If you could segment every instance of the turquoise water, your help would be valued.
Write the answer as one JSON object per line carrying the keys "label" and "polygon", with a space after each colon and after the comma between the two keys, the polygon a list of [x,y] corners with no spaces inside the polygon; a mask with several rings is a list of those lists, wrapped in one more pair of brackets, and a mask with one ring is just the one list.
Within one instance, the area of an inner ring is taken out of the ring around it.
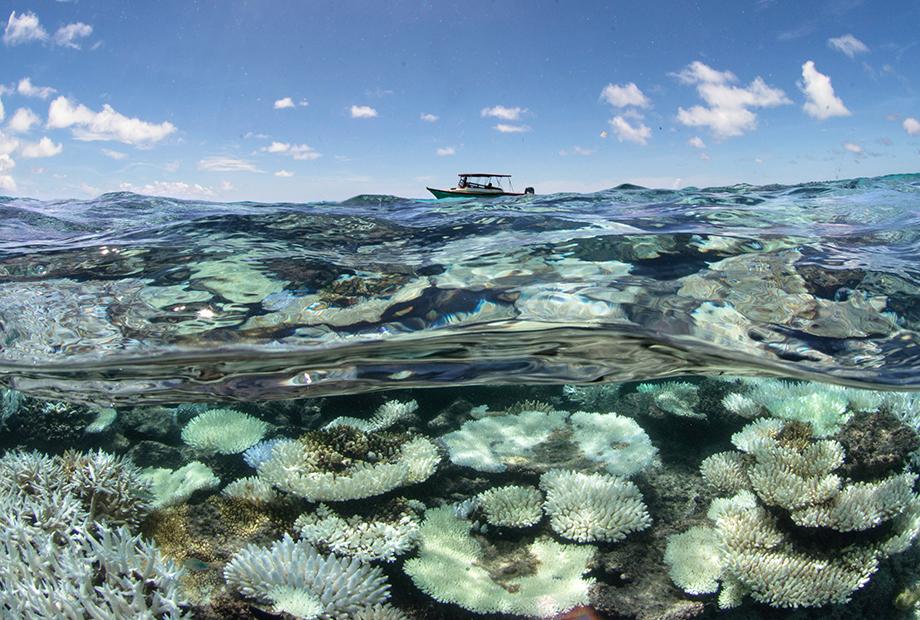
{"label": "turquoise water", "polygon": [[[8,617],[267,617],[284,612],[303,618],[597,617],[602,618],[810,618],[879,616],[912,618],[920,594],[913,541],[920,529],[920,499],[914,491],[920,443],[918,268],[920,174],[787,186],[745,186],[667,191],[625,186],[593,194],[560,194],[483,202],[359,196],[341,203],[270,204],[189,202],[118,193],[83,202],[0,198],[0,378],[3,384],[0,477],[5,532],[0,543],[0,607]],[[66,597],[81,601],[63,612]]]}

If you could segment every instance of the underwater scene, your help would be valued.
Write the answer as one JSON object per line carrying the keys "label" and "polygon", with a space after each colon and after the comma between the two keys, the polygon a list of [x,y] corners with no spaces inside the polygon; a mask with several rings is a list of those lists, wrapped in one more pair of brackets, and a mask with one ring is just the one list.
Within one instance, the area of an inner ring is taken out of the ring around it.
{"label": "underwater scene", "polygon": [[670,191],[624,186],[598,193],[437,202],[380,196],[311,204],[203,203],[116,193],[83,202],[0,198],[0,612],[2,618],[281,618],[357,620],[519,618],[676,620],[694,618],[920,618],[920,497],[916,485],[920,467],[920,221],[920,174],[785,186],[738,186]]}

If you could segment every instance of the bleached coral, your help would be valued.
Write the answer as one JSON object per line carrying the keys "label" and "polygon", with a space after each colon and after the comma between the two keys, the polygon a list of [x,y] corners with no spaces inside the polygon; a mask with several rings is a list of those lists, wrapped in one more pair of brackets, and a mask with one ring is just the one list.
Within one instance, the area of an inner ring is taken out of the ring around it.
{"label": "bleached coral", "polygon": [[139,523],[151,508],[149,484],[145,481],[139,469],[128,459],[100,451],[83,453],[71,450],[59,456],[44,455],[37,452],[7,452],[0,460],[0,487],[6,487],[28,496],[38,496],[56,493],[71,495],[83,505],[92,518],[113,525],[127,524],[132,525]]}
{"label": "bleached coral", "polygon": [[657,450],[652,444],[647,434],[633,419],[613,413],[602,414],[577,411],[570,416],[573,442],[587,458],[603,465],[610,474],[628,477],[640,472],[656,461]]}
{"label": "bleached coral", "polygon": [[848,601],[851,594],[866,583],[877,568],[877,555],[873,547],[853,547],[824,554],[808,553],[798,550],[779,529],[774,519],[762,507],[746,508],[732,506],[723,512],[717,520],[725,555],[724,560],[727,571],[740,582],[755,600],[777,607],[819,606],[831,603],[842,604]]}
{"label": "bleached coral", "polygon": [[465,422],[460,429],[447,434],[441,437],[449,452],[450,460],[456,464],[470,467],[479,471],[494,472],[505,471],[509,465],[518,463],[522,460],[533,456],[534,449],[549,438],[550,433],[563,430],[568,413],[563,412],[526,411],[518,414],[489,417]]}
{"label": "bleached coral", "polygon": [[705,482],[716,491],[721,494],[732,495],[750,487],[743,455],[734,451],[715,453],[701,462],[700,471]]}
{"label": "bleached coral", "polygon": [[725,396],[722,401],[722,404],[725,409],[742,417],[750,419],[755,418],[762,414],[763,408],[759,404],[749,397],[739,393],[734,392]]}
{"label": "bleached coral", "polygon": [[606,474],[586,474],[573,471],[551,470],[541,477],[540,486],[546,493],[545,511],[549,517],[552,528],[562,536],[581,542],[601,541],[614,542],[621,540],[631,533],[645,529],[651,524],[651,518],[647,511],[638,487],[627,480]]}
{"label": "bleached coral", "polygon": [[617,383],[605,383],[603,384],[577,385],[563,385],[563,392],[565,396],[579,405],[583,409],[595,411],[609,411],[614,410],[618,400],[621,384]]}
{"label": "bleached coral", "polygon": [[419,408],[415,400],[404,402],[394,400],[383,403],[369,419],[364,419],[345,416],[336,418],[324,426],[324,430],[340,426],[350,426],[365,432],[374,432],[387,429],[395,424],[408,418]]}
{"label": "bleached coral", "polygon": [[[326,447],[319,444],[314,435],[309,439],[279,444],[274,449],[270,458],[261,464],[258,470],[260,476],[280,490],[294,494],[314,502],[325,501],[344,501],[375,496],[400,487],[423,481],[433,474],[440,460],[436,446],[423,436],[397,442],[391,454],[374,454],[375,459],[369,462],[370,455],[344,457],[339,453],[326,451]],[[328,468],[326,463],[332,456],[339,460],[343,467]],[[355,429],[344,431],[347,427],[317,433],[328,433],[333,431],[361,433]]]}
{"label": "bleached coral", "polygon": [[509,527],[528,527],[538,522],[542,517],[542,510],[543,496],[536,487],[512,485],[508,486],[491,488],[477,495],[478,504],[485,515],[487,521],[490,525]]}
{"label": "bleached coral", "polygon": [[113,424],[117,417],[117,411],[113,408],[101,408],[97,410],[97,414],[95,420],[86,427],[85,433],[96,434],[104,432]]}
{"label": "bleached coral", "polygon": [[781,432],[785,425],[782,420],[771,418],[762,418],[748,424],[741,430],[732,435],[731,440],[734,445],[741,451],[750,453],[765,440],[772,440]]}
{"label": "bleached coral", "polygon": [[395,518],[387,520],[373,519],[369,520],[356,516],[346,519],[337,514],[325,504],[320,504],[314,512],[301,515],[293,525],[300,531],[301,537],[314,545],[327,549],[336,555],[352,557],[367,562],[380,560],[390,562],[414,548],[418,540],[419,530],[419,519],[411,512],[404,512]]}
{"label": "bleached coral", "polygon": [[312,620],[318,617],[323,611],[323,604],[316,595],[307,590],[281,585],[272,588],[265,597],[273,603],[273,612],[277,614],[286,613],[302,620]]}
{"label": "bleached coral", "polygon": [[695,595],[714,592],[718,590],[723,568],[723,557],[718,548],[719,540],[717,531],[713,528],[705,526],[696,526],[682,533],[671,535],[668,540],[663,560],[669,565],[669,573],[673,581],[687,593]]}
{"label": "bleached coral", "polygon": [[658,408],[675,416],[702,419],[706,418],[706,414],[697,412],[693,409],[699,404],[699,389],[697,385],[687,382],[671,381],[654,384],[644,383],[637,387],[637,393],[650,395]]}
{"label": "bleached coral", "polygon": [[763,442],[752,451],[755,460],[748,470],[748,477],[754,490],[765,504],[793,510],[829,500],[839,492],[842,482],[841,478],[832,472],[843,464],[843,448],[837,441],[821,440],[800,448],[773,440]]}
{"label": "bleached coral", "polygon": [[188,422],[182,430],[181,437],[185,443],[195,448],[208,452],[224,454],[234,454],[243,452],[261,440],[269,427],[265,422],[247,414],[231,409],[211,409],[197,416]]}
{"label": "bleached coral", "polygon": [[479,543],[469,535],[472,523],[457,516],[450,505],[427,510],[421,528],[421,542],[418,557],[406,561],[404,569],[418,588],[439,602],[452,603],[475,613],[501,613],[548,618],[588,602],[592,579],[582,578],[595,551],[593,547],[560,544],[548,538],[539,538],[527,547],[535,566],[521,576],[509,576],[499,584],[482,564],[488,562]]}
{"label": "bleached coral", "polygon": [[913,491],[917,476],[909,472],[891,476],[879,482],[862,482],[849,484],[827,502],[808,505],[791,512],[791,518],[799,525],[811,527],[826,527],[841,531],[856,531],[869,529],[893,518],[904,512],[916,497]]}
{"label": "bleached coral", "polygon": [[268,482],[256,476],[251,476],[238,479],[230,483],[224,487],[221,492],[224,496],[243,500],[254,503],[270,503],[278,500],[278,494]]}
{"label": "bleached coral", "polygon": [[154,496],[153,508],[161,508],[176,505],[187,500],[195,491],[214,488],[220,485],[220,481],[209,467],[198,461],[193,461],[176,470],[165,468],[146,468],[141,471],[141,478],[149,485]]}
{"label": "bleached coral", "polygon": [[[757,378],[742,378],[741,380],[749,389],[745,396],[751,400],[763,406],[773,416],[787,420],[804,422],[810,424],[815,437],[828,437],[836,433],[851,416],[851,411],[869,406],[866,395],[859,391],[832,385],[816,383]],[[849,406],[852,397],[855,406]]]}
{"label": "bleached coral", "polygon": [[271,457],[274,447],[282,443],[292,441],[291,439],[278,438],[260,441],[244,451],[243,456],[245,463],[254,469],[258,469],[260,465]]}
{"label": "bleached coral", "polygon": [[656,461],[657,453],[648,436],[634,420],[614,413],[593,413],[580,411],[570,415],[563,411],[524,411],[520,413],[492,416],[467,422],[458,430],[440,437],[448,449],[451,462],[485,472],[501,472],[512,466],[544,470],[552,467],[545,458],[538,458],[539,451],[553,441],[555,445],[569,444],[582,461],[590,461],[614,474],[630,476],[644,469]]}
{"label": "bleached coral", "polygon": [[[99,453],[65,455],[71,472],[78,472],[82,479],[75,481],[64,475],[64,457],[47,457],[33,453],[7,453],[0,462],[0,616],[13,619],[56,620],[60,618],[182,618],[179,578],[182,572],[171,562],[164,560],[152,544],[134,535],[123,525],[115,528],[105,523],[135,522],[140,513],[128,505],[131,495],[119,498],[107,495],[103,489],[119,489],[121,473],[133,474],[133,470],[117,471],[127,464],[116,457]],[[98,493],[90,488],[89,471],[101,472]],[[82,460],[93,462],[90,470]],[[138,491],[145,488],[138,482]]]}
{"label": "bleached coral", "polygon": [[290,602],[299,590],[304,593],[299,600],[318,600],[323,610],[315,617],[327,620],[346,617],[368,607],[385,603],[389,597],[389,585],[380,569],[363,563],[356,559],[344,559],[331,555],[321,555],[305,541],[294,541],[288,534],[283,539],[276,541],[268,548],[250,544],[234,555],[224,568],[224,578],[229,586],[249,598],[277,603],[273,598],[282,594]]}

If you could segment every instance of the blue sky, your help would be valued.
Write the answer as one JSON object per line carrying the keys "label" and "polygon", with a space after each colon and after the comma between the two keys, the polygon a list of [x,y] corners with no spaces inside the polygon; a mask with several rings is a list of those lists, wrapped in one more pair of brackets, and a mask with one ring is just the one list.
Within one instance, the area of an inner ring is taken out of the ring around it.
{"label": "blue sky", "polygon": [[0,193],[41,197],[86,197],[117,190],[217,200],[300,201],[344,198],[365,192],[425,197],[425,186],[452,185],[457,172],[471,168],[512,173],[518,185],[534,185],[538,193],[597,190],[625,182],[661,187],[802,181],[920,171],[920,4],[913,2],[738,0],[722,2],[395,2],[287,1],[265,2],[14,2],[1,16],[0,75]]}

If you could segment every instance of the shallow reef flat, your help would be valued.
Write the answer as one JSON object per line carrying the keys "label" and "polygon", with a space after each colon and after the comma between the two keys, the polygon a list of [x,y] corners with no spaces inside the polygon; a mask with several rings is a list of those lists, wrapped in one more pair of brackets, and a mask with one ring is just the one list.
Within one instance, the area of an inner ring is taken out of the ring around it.
{"label": "shallow reef flat", "polygon": [[0,442],[0,608],[3,618],[202,618],[400,619],[521,618],[673,620],[696,618],[753,619],[920,618],[920,494],[915,490],[920,464],[920,393],[864,390],[812,382],[719,375],[644,382],[554,386],[489,386],[410,390],[298,400],[107,407],[42,400],[4,388]]}

